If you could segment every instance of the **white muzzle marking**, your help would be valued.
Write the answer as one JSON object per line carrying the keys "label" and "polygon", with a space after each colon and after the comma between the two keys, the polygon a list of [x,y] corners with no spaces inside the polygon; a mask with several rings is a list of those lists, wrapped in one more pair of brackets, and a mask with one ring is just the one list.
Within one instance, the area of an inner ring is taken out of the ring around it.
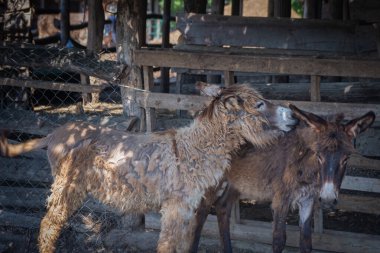
{"label": "white muzzle marking", "polygon": [[292,125],[294,122],[294,120],[291,115],[292,115],[292,111],[288,108],[280,106],[276,110],[276,117],[278,120],[277,126],[282,130],[285,131],[289,131],[292,129],[287,125]]}
{"label": "white muzzle marking", "polygon": [[320,193],[320,197],[322,201],[326,200],[328,201],[335,200],[337,199],[337,195],[336,193],[334,184],[331,182],[327,182],[326,184],[325,182],[322,188]]}

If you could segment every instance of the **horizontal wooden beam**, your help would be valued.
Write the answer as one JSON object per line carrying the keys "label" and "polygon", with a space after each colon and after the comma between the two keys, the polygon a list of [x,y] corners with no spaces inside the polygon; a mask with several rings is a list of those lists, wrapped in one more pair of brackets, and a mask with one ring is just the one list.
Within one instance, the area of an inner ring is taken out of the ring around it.
{"label": "horizontal wooden beam", "polygon": [[[147,108],[165,109],[174,110],[199,110],[203,108],[211,101],[211,98],[202,96],[160,93],[147,92],[140,90],[136,90],[135,94],[137,103],[142,107]],[[286,105],[291,103],[301,108],[301,109],[315,113],[319,115],[329,115],[339,113],[344,113],[347,119],[355,118],[363,115],[369,111],[374,111],[376,115],[380,115],[380,105],[376,104],[367,104],[323,102],[296,101],[278,100],[271,100],[273,103]]]}
{"label": "horizontal wooden beam", "polygon": [[297,101],[273,100],[271,100],[272,102],[277,103],[285,104],[290,104],[290,103],[295,105],[301,109],[314,113],[318,115],[333,115],[339,113],[344,113],[346,119],[352,119],[361,116],[370,111],[373,111],[376,115],[380,115],[380,104],[370,104],[348,103],[322,102]]}
{"label": "horizontal wooden beam", "polygon": [[351,168],[363,168],[367,169],[380,170],[380,160],[367,158],[359,155],[353,155],[348,161],[347,166]]}
{"label": "horizontal wooden beam", "polygon": [[44,188],[34,188],[14,187],[0,186],[0,202],[1,206],[5,207],[20,208],[44,209],[45,205],[49,192],[49,190]]}
{"label": "horizontal wooden beam", "polygon": [[358,26],[355,22],[332,20],[300,19],[257,17],[250,17],[198,14],[191,13],[178,16],[177,27],[182,34],[183,39],[182,44],[217,46],[246,46],[270,48],[296,49],[305,50],[318,50],[334,52],[345,52],[356,53],[357,48],[367,52],[376,48],[373,28],[369,26],[368,36],[360,36],[359,31],[368,27]]}
{"label": "horizontal wooden beam", "polygon": [[177,94],[159,93],[143,91],[136,91],[135,96],[136,94],[136,101],[139,106],[146,108],[166,109],[173,110],[199,110],[203,108],[209,104],[212,98],[196,95],[185,95]]}
{"label": "horizontal wooden beam", "polygon": [[[313,243],[313,250],[323,250],[337,252],[342,252],[363,253],[361,252],[371,253],[380,252],[380,236],[329,230],[325,230],[322,234],[313,233],[312,237]],[[231,226],[231,238],[234,240],[247,240],[261,243],[272,244],[272,224],[268,222],[242,220],[241,224],[235,224]],[[218,225],[215,216],[209,215],[202,231],[202,235],[210,236],[215,238],[219,238]],[[286,245],[292,247],[298,247],[299,243],[299,231],[298,227],[287,225],[287,238]],[[156,214],[149,214],[145,216],[145,227],[151,229],[160,229],[160,216]]]}
{"label": "horizontal wooden beam", "polygon": [[40,226],[41,218],[27,215],[25,215],[8,211],[2,210],[0,217],[0,226],[16,227],[21,228],[34,229],[38,229]]}
{"label": "horizontal wooden beam", "polygon": [[[90,114],[78,114],[72,111],[72,113],[65,113],[63,114],[59,112],[55,113],[36,113],[32,111],[21,110],[3,109],[0,116],[0,123],[1,129],[5,129],[11,131],[26,133],[45,136],[50,133],[58,127],[68,122],[77,121],[79,120],[88,122],[99,126],[108,127],[123,131],[127,131],[136,121],[136,117],[129,117],[114,115],[110,116],[102,115],[102,116]],[[66,111],[71,112],[69,106]],[[95,108],[90,108],[91,110]]]}
{"label": "horizontal wooden beam", "polygon": [[380,179],[374,178],[360,177],[348,176],[346,175],[343,180],[341,188],[343,189],[368,192],[380,193]]}
{"label": "horizontal wooden beam", "polygon": [[[31,209],[29,208],[44,210],[46,204],[46,200],[50,192],[50,190],[46,188],[34,188],[18,187],[14,187],[0,186],[0,205],[4,207],[19,208],[24,208]],[[108,206],[101,204],[96,200],[92,198],[90,198],[83,204],[87,207],[94,211],[114,211],[114,209]]]}
{"label": "horizontal wooden beam", "polygon": [[380,199],[377,197],[372,197],[360,195],[343,194],[339,194],[339,199],[336,208],[351,212],[355,212],[368,213],[380,215]]}
{"label": "horizontal wooden beam", "polygon": [[110,85],[107,84],[97,85],[87,85],[76,83],[66,83],[50,81],[30,80],[21,80],[9,78],[0,78],[0,85],[3,85],[19,87],[27,87],[41,89],[55,90],[66,91],[76,92],[93,93],[98,93]]}
{"label": "horizontal wooden beam", "polygon": [[380,59],[347,58],[326,58],[295,56],[267,55],[237,55],[233,54],[227,55],[222,53],[189,52],[170,49],[139,49],[134,52],[134,62],[139,65],[146,66],[169,67],[197,69],[224,71],[230,71],[253,72],[282,74],[305,75],[357,77],[380,78]]}

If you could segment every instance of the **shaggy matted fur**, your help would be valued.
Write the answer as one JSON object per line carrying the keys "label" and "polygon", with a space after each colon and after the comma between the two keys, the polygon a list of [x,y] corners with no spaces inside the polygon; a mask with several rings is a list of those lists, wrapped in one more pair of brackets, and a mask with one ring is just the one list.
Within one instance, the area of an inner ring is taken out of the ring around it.
{"label": "shaggy matted fur", "polygon": [[375,119],[374,113],[370,112],[347,123],[342,123],[343,115],[338,115],[331,121],[326,120],[314,114],[302,111],[294,106],[290,105],[297,117],[307,125],[298,127],[293,131],[282,136],[276,144],[260,150],[249,145],[241,150],[232,160],[231,169],[226,174],[228,185],[226,192],[218,198],[215,189],[209,190],[197,213],[198,225],[196,229],[192,253],[196,252],[202,226],[213,203],[217,215],[223,252],[232,252],[229,229],[229,218],[233,203],[240,198],[254,200],[258,202],[272,202],[273,218],[273,252],[282,252],[285,246],[286,237],[285,232],[286,219],[289,208],[299,207],[300,225],[300,252],[311,252],[312,245],[311,238],[311,226],[314,201],[320,199],[322,203],[329,204],[337,201],[339,189],[345,172],[346,162],[350,154],[354,153],[353,140],[358,134],[371,126]]}
{"label": "shaggy matted fur", "polygon": [[191,126],[159,133],[145,134],[132,134],[93,126],[83,123],[70,123],[60,128],[45,138],[16,145],[9,145],[4,138],[0,143],[1,153],[12,156],[40,147],[48,146],[48,156],[55,178],[48,201],[48,211],[41,223],[39,245],[41,252],[53,252],[62,227],[75,210],[81,205],[89,193],[104,203],[112,206],[124,212],[144,213],[150,210],[160,210],[162,217],[161,231],[157,249],[158,252],[188,252],[190,245],[189,234],[190,224],[193,220],[195,210],[207,189],[217,185],[230,165],[231,154],[237,150],[247,140],[258,147],[269,143],[280,134],[282,130],[287,131],[297,122],[290,115],[290,109],[274,105],[264,99],[254,90],[242,85],[236,85],[221,91],[197,118]]}

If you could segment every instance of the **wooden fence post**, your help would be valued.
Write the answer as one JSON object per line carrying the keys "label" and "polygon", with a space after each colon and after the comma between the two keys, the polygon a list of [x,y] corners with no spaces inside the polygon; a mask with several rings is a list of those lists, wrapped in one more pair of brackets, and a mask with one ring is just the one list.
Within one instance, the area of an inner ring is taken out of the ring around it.
{"label": "wooden fence post", "polygon": [[[122,84],[131,87],[142,89],[143,87],[142,71],[140,66],[138,66],[134,63],[133,54],[134,50],[141,47],[142,42],[140,37],[141,33],[139,30],[143,27],[140,23],[146,21],[141,19],[140,13],[144,11],[142,7],[144,6],[140,0],[120,0],[118,3],[118,16],[116,25],[117,35],[117,41],[116,45],[119,61],[120,61],[126,64],[130,67],[130,72],[120,80]],[[144,119],[143,109],[135,102],[135,92],[128,88],[121,87],[122,100],[123,104],[123,110],[125,115],[138,117],[140,121]]]}

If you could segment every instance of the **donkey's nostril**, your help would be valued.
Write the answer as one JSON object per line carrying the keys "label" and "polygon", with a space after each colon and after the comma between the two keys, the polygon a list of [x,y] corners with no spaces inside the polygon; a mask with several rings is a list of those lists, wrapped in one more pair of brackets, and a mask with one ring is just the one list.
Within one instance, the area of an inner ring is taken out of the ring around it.
{"label": "donkey's nostril", "polygon": [[337,203],[337,199],[334,199],[333,204],[336,205]]}
{"label": "donkey's nostril", "polygon": [[323,201],[322,200],[320,196],[319,198],[319,202]]}

